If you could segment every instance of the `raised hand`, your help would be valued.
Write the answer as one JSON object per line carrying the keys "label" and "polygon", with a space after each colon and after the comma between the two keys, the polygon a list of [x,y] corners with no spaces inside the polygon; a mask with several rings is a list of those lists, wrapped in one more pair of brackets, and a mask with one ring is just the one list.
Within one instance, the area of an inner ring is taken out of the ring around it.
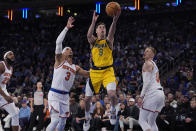
{"label": "raised hand", "polygon": [[96,22],[99,16],[99,15],[96,14],[96,11],[94,11],[93,15],[93,19],[91,19],[95,22]]}
{"label": "raised hand", "polygon": [[113,17],[113,21],[117,21],[121,13],[121,11],[118,11]]}
{"label": "raised hand", "polygon": [[71,16],[70,18],[69,16],[66,27],[69,29],[73,27],[75,25],[71,24],[75,21],[74,17]]}

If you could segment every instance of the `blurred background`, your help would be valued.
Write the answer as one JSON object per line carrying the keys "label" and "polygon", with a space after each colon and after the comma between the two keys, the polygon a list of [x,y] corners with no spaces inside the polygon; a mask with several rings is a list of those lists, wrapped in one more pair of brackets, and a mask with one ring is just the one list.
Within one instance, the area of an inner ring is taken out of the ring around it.
{"label": "blurred background", "polygon": [[[154,60],[157,64],[159,68],[161,81],[166,97],[166,105],[158,116],[157,123],[160,130],[169,131],[188,131],[195,130],[196,125],[195,121],[196,95],[195,93],[196,89],[196,19],[196,0],[114,0],[121,5],[122,12],[118,22],[115,37],[113,54],[114,58],[114,65],[116,77],[118,81],[117,94],[119,97],[119,103],[124,102],[129,110],[129,99],[134,97],[136,107],[137,99],[142,88],[142,83],[141,70],[143,62],[142,58],[145,47],[152,46],[157,50],[157,54]],[[25,102],[30,107],[31,98],[33,98],[33,93],[37,87],[37,82],[41,81],[43,85],[43,89],[47,96],[52,81],[55,50],[55,41],[61,31],[66,25],[67,20],[69,16],[74,16],[76,20],[74,23],[74,28],[68,32],[62,46],[70,46],[74,54],[74,63],[89,71],[89,65],[90,47],[86,37],[88,29],[92,21],[93,10],[101,14],[98,20],[104,22],[108,31],[109,27],[113,19],[105,14],[105,6],[111,0],[0,0],[0,59],[3,60],[3,55],[6,51],[10,50],[14,51],[16,58],[16,63],[14,67],[14,73],[11,80],[8,85],[7,88],[10,93],[16,100],[16,104],[20,110]],[[85,78],[78,76],[70,93],[70,103],[75,105],[71,107],[70,123],[69,121],[64,130],[77,130],[82,129],[82,124],[77,122],[73,125],[75,119],[84,116],[84,107],[83,103],[86,80]],[[100,102],[106,112],[107,98],[105,89],[101,88],[100,94],[94,96],[95,109],[97,103]],[[11,130],[9,127],[5,127],[7,114],[4,110],[0,110],[2,130]],[[107,124],[101,122],[97,125],[92,123],[92,130],[105,128],[112,129],[112,125],[106,126]],[[49,116],[45,111],[45,121],[43,125],[43,131],[50,120]],[[136,124],[133,130],[141,130],[141,128]],[[28,131],[28,122],[23,129]],[[30,121],[32,111],[30,111],[28,116]],[[36,122],[34,129],[36,131]],[[38,116],[37,122],[40,120]]]}

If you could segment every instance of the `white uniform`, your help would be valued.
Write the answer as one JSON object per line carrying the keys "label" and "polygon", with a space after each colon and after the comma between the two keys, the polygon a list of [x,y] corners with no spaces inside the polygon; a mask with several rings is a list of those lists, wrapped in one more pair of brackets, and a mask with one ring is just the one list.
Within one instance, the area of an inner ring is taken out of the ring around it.
{"label": "white uniform", "polygon": [[[5,68],[5,69],[4,73],[0,75],[0,87],[4,92],[5,94],[9,96],[9,93],[7,92],[6,85],[10,79],[12,75],[12,68],[10,69],[6,68],[8,67],[6,66],[4,61],[1,61],[0,63],[3,63]],[[9,113],[11,117],[15,116],[17,113],[18,115],[18,111],[14,104],[15,103],[11,103],[7,104],[9,103],[4,99],[4,97],[0,95],[0,108],[3,108],[4,109]]]}
{"label": "white uniform", "polygon": [[[147,88],[149,89],[147,91],[146,89],[145,95],[143,100],[144,100],[142,107],[143,109],[153,112],[160,112],[163,107],[164,107],[165,103],[165,97],[162,86],[161,86],[159,78],[159,71],[157,66],[152,60],[151,62],[153,63],[154,67],[151,73],[151,81]],[[142,74],[144,78],[143,71],[142,73]]]}
{"label": "white uniform", "polygon": [[[69,92],[71,88],[73,85],[75,78],[76,70],[76,66],[73,64],[71,65],[66,61],[64,62],[56,68],[54,68],[54,70],[52,84],[51,88],[48,95],[48,97],[49,111],[53,110],[52,109],[59,113],[59,116],[62,117],[67,117],[67,116],[69,112]],[[59,93],[59,91],[62,92],[66,92],[66,94]],[[53,92],[51,89],[54,89]]]}

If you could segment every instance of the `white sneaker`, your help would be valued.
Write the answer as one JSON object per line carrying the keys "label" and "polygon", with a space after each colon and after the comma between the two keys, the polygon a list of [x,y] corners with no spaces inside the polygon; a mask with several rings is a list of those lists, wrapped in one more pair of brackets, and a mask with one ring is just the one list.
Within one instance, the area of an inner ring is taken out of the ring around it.
{"label": "white sneaker", "polygon": [[90,119],[89,119],[85,121],[83,125],[83,129],[84,131],[88,131],[90,128]]}

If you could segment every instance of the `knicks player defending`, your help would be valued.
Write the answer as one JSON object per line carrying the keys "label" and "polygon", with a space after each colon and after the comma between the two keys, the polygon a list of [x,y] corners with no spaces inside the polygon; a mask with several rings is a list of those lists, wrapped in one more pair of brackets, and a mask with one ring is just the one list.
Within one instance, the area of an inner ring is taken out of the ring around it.
{"label": "knicks player defending", "polygon": [[98,23],[96,27],[96,31],[97,37],[93,36],[95,25],[95,24],[99,16],[98,14],[97,16],[95,10],[94,12],[92,22],[89,28],[87,36],[88,42],[90,43],[91,53],[91,61],[90,78],[88,82],[87,82],[85,94],[86,107],[85,118],[86,116],[86,121],[84,124],[83,128],[84,130],[88,130],[90,126],[89,124],[90,118],[90,112],[89,114],[90,106],[90,101],[94,91],[95,94],[99,93],[99,91],[102,84],[107,90],[108,96],[110,97],[112,106],[111,111],[112,115],[111,116],[112,119],[110,119],[111,124],[115,124],[116,118],[116,111],[115,106],[117,105],[116,86],[116,80],[113,67],[113,59],[112,52],[113,48],[114,36],[116,29],[116,24],[121,12],[119,12],[113,17],[113,21],[110,27],[109,32],[107,38],[106,35],[106,27],[104,23]]}
{"label": "knicks player defending", "polygon": [[63,30],[58,37],[56,41],[56,49],[55,54],[56,52],[55,58],[54,71],[52,83],[51,88],[48,95],[48,102],[51,119],[51,121],[49,125],[46,130],[47,131],[54,131],[56,128],[56,131],[63,131],[66,123],[66,120],[69,115],[69,92],[74,82],[75,77],[76,73],[77,73],[84,76],[89,77],[89,73],[78,66],[72,63],[72,59],[73,55],[72,50],[70,47],[65,47],[62,51],[62,43],[66,34],[69,29],[73,27],[72,23],[74,22],[74,18],[73,17],[69,17],[67,24],[67,25]]}
{"label": "knicks player defending", "polygon": [[14,131],[18,131],[19,129],[19,116],[18,114],[19,112],[14,104],[11,95],[10,97],[7,91],[6,86],[6,85],[9,81],[12,75],[13,69],[12,65],[13,65],[15,59],[14,54],[12,51],[9,51],[4,54],[4,61],[1,61],[0,64],[0,108],[2,108],[6,110],[9,114],[11,116],[12,122],[11,121],[12,129]]}
{"label": "knicks player defending", "polygon": [[153,60],[154,57],[156,53],[155,49],[152,47],[147,47],[145,50],[143,58],[144,58],[145,62],[143,65],[142,69],[143,85],[142,91],[138,100],[138,104],[141,108],[140,109],[139,119],[139,123],[143,130],[144,131],[158,131],[158,128],[156,124],[156,119],[158,115],[158,114],[164,106],[165,100],[165,98],[162,86],[161,87],[159,76],[159,72],[158,68]]}

